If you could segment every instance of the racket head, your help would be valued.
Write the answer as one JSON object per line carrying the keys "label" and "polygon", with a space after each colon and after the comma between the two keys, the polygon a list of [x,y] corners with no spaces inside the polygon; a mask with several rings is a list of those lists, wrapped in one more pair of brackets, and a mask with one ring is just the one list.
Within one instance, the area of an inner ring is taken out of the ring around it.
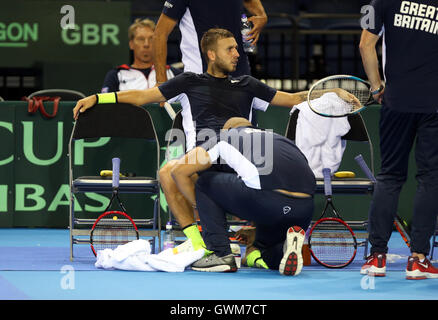
{"label": "racket head", "polygon": [[[326,117],[343,117],[361,112],[365,107],[374,101],[370,89],[370,84],[366,81],[354,76],[348,75],[334,75],[321,79],[313,84],[308,92],[307,101],[311,110],[317,114]],[[318,103],[315,99],[319,98],[325,93],[333,91],[338,95],[339,91],[338,88],[342,89],[355,96],[356,100],[351,100],[349,95],[348,100],[340,99],[338,103]]]}
{"label": "racket head", "polygon": [[117,246],[125,244],[131,241],[140,239],[137,227],[134,221],[127,213],[120,211],[107,211],[99,216],[96,220],[91,229],[90,236],[90,244],[93,253],[96,257],[99,250],[110,249],[115,249]]}
{"label": "racket head", "polygon": [[310,252],[314,260],[321,265],[328,268],[342,268],[348,266],[355,258],[357,251],[357,241],[354,233],[348,224],[341,219],[337,218],[328,217],[319,219],[311,228],[308,239]]}

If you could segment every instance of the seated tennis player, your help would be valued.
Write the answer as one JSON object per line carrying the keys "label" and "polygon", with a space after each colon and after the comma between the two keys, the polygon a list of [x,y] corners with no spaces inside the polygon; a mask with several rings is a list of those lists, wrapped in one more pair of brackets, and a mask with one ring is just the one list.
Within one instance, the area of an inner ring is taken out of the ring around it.
{"label": "seated tennis player", "polygon": [[[310,224],[314,207],[313,195],[316,187],[315,177],[305,157],[292,141],[271,131],[254,128],[247,119],[236,117],[228,120],[218,139],[212,139],[187,153],[173,168],[171,174],[179,189],[192,206],[198,210],[203,231],[203,237],[208,250],[212,253],[192,264],[192,269],[199,271],[228,272],[237,271],[235,260],[230,248],[226,218],[226,214],[230,213],[238,217],[255,223],[256,229],[255,238],[246,255],[247,265],[279,270],[283,275],[296,275],[300,273],[303,263],[301,252],[305,234],[304,229]],[[228,164],[233,171],[229,173],[209,170],[213,164]],[[199,174],[199,178],[195,184],[192,178]]]}

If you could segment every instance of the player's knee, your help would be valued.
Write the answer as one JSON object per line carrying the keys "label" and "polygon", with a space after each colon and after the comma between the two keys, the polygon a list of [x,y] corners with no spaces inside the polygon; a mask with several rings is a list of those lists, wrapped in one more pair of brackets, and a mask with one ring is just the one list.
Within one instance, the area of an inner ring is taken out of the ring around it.
{"label": "player's knee", "polygon": [[164,191],[168,193],[174,193],[178,191],[178,189],[174,180],[171,174],[172,170],[175,166],[176,161],[172,162],[169,162],[159,170],[160,183],[163,188]]}
{"label": "player's knee", "polygon": [[159,170],[159,174],[160,180],[163,184],[163,182],[167,182],[169,179],[172,180],[171,173],[171,171],[175,164],[175,161],[171,161],[167,163]]}

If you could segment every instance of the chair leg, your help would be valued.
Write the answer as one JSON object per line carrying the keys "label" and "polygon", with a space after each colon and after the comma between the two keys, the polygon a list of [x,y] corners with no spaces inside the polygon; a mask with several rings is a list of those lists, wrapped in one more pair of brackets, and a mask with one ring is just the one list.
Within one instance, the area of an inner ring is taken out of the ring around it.
{"label": "chair leg", "polygon": [[364,251],[364,256],[363,258],[365,261],[368,256],[368,236],[365,240]]}
{"label": "chair leg", "polygon": [[430,256],[430,260],[434,260],[433,259],[434,250],[435,246],[438,246],[438,243],[436,241],[436,237],[438,232],[437,227],[438,221],[437,219],[435,226],[435,230],[434,228],[435,232],[434,233],[432,242],[431,247]]}
{"label": "chair leg", "polygon": [[156,215],[158,234],[158,253],[161,252],[161,211],[160,196],[158,196],[156,200],[156,205],[157,209],[156,211]]}
{"label": "chair leg", "polygon": [[73,223],[74,217],[74,201],[73,194],[71,194],[70,201],[70,205],[69,224],[69,229],[70,247],[70,261],[73,261],[73,247],[74,243],[73,239],[73,235],[74,221]]}
{"label": "chair leg", "polygon": [[[364,255],[363,259],[366,260],[368,256],[369,237],[369,236],[368,232],[365,240],[364,249]],[[367,233],[368,231],[368,222],[367,221],[365,222]]]}
{"label": "chair leg", "polygon": [[160,212],[160,200],[159,196],[157,196],[154,202],[153,224],[153,228],[154,230],[158,230],[158,235],[153,237],[153,243],[152,252],[156,254],[157,237],[158,239],[158,254],[161,250],[161,233]]}

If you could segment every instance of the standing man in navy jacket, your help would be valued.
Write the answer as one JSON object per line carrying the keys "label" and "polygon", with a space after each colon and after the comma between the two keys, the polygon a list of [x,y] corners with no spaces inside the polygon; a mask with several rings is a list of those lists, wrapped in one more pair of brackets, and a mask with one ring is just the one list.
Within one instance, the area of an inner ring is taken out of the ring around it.
{"label": "standing man in navy jacket", "polygon": [[154,33],[154,62],[157,75],[156,77],[159,84],[167,81],[165,69],[167,54],[167,42],[168,36],[177,24],[181,33],[181,38],[180,48],[185,72],[202,73],[207,70],[207,61],[203,58],[201,50],[200,42],[203,35],[206,31],[212,28],[221,28],[229,30],[234,36],[238,45],[238,52],[240,56],[236,70],[231,73],[232,76],[250,75],[249,62],[243,48],[241,30],[241,16],[244,6],[253,16],[247,19],[252,22],[253,28],[250,33],[249,39],[252,40],[254,45],[257,41],[263,28],[267,22],[267,17],[260,0],[224,0],[220,1],[212,0],[167,0],[164,4],[162,13],[157,23],[156,29]]}
{"label": "standing man in navy jacket", "polygon": [[[168,37],[177,24],[181,33],[180,49],[185,72],[192,72],[198,74],[206,72],[208,63],[202,53],[201,46],[201,40],[204,33],[213,28],[220,28],[228,30],[233,34],[238,46],[238,53],[240,57],[236,69],[229,74],[234,77],[251,74],[248,57],[243,49],[241,30],[241,15],[245,7],[253,16],[247,19],[254,25],[247,38],[255,45],[259,39],[260,33],[267,22],[267,16],[260,0],[166,0],[154,34],[154,63],[156,70],[156,78],[158,86],[168,80],[166,73],[167,45]],[[171,101],[180,101],[181,105],[187,105],[187,99],[182,96]],[[250,119],[253,124],[257,125],[257,114],[253,112]]]}

